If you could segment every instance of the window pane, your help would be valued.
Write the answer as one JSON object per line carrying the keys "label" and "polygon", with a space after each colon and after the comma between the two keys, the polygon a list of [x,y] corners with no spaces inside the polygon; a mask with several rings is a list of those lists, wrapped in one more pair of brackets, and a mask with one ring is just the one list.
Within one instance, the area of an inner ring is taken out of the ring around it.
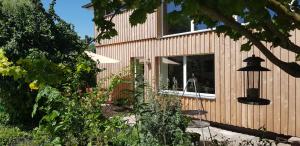
{"label": "window pane", "polygon": [[176,11],[178,11],[178,12],[182,10],[182,9],[181,5],[175,5],[174,2],[171,2],[166,5],[167,9],[166,7],[166,12],[169,13]]}
{"label": "window pane", "polygon": [[182,9],[181,6],[182,5],[176,5],[172,2],[165,5],[165,9],[164,26],[164,33],[165,35],[169,34],[173,34],[185,32],[191,31],[191,27],[190,22],[191,20],[187,17],[180,13]]}
{"label": "window pane", "polygon": [[245,19],[243,17],[239,16],[237,16],[236,19],[237,22],[241,24],[244,23],[245,23]]}
{"label": "window pane", "polygon": [[194,30],[199,30],[208,29],[207,25],[202,22],[200,23],[198,23],[194,24]]}
{"label": "window pane", "polygon": [[[187,79],[189,79],[193,77],[194,76],[197,80],[197,85],[196,83],[197,88],[197,92],[203,93],[207,93],[214,94],[215,92],[214,87],[215,89],[214,72],[214,55],[198,55],[196,56],[187,56]],[[187,91],[192,92],[194,92],[195,91],[194,86],[193,86],[189,84],[187,90]]]}
{"label": "window pane", "polygon": [[168,57],[164,58],[165,57],[161,58],[160,79],[160,83],[161,89],[175,90],[179,91],[183,91],[183,57]]}
{"label": "window pane", "polygon": [[217,22],[215,25],[215,26],[208,27],[204,22],[198,22],[200,23],[196,23],[195,22],[194,27],[195,32],[196,30],[200,30],[209,29],[210,28],[220,26],[225,24],[222,22]]}

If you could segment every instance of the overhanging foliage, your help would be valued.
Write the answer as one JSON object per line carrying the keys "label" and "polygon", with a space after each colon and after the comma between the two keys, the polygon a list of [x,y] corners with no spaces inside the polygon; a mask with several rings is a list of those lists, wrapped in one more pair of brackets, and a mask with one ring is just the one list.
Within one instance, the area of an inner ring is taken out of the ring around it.
{"label": "overhanging foliage", "polygon": [[[243,36],[249,41],[242,45],[242,51],[247,51],[251,49],[251,46],[255,46],[273,63],[289,74],[295,77],[300,77],[300,65],[295,61],[300,59],[300,46],[290,39],[291,35],[290,32],[300,28],[300,11],[299,2],[295,0],[214,0],[165,0],[166,3],[171,2],[175,3],[175,5],[181,5],[182,9],[181,13],[187,17],[191,18],[196,23],[203,22],[210,27],[216,27],[216,33],[223,33],[235,40],[241,39]],[[162,5],[162,0],[92,0],[95,16],[94,21],[98,28],[99,33],[98,38],[98,42],[102,39],[108,39],[118,34],[114,27],[116,25],[111,21],[115,15],[122,13],[122,9],[133,10],[129,20],[132,25],[136,25],[145,22],[147,18],[147,14],[152,13],[158,9]],[[290,62],[283,61],[277,56],[275,56],[265,44],[265,42],[269,43],[272,45],[271,49],[284,49],[298,54],[294,61]],[[245,20],[246,24],[241,24],[234,19],[233,16],[237,16]],[[115,12],[107,17],[105,12]],[[225,25],[219,25],[221,21]]]}

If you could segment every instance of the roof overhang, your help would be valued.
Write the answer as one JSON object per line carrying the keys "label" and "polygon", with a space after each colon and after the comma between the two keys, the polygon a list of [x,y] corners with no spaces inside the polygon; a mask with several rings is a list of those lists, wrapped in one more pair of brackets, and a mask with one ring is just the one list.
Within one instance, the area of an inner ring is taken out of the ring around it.
{"label": "roof overhang", "polygon": [[84,5],[83,4],[82,8],[91,9],[93,9],[93,4],[91,3],[89,3]]}

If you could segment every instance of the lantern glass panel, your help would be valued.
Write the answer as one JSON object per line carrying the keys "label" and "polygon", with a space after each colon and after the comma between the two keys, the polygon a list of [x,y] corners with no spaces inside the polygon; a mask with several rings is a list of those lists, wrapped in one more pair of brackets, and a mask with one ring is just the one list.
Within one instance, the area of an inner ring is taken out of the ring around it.
{"label": "lantern glass panel", "polygon": [[258,71],[248,71],[247,74],[247,97],[252,98],[259,98],[260,88],[260,72]]}

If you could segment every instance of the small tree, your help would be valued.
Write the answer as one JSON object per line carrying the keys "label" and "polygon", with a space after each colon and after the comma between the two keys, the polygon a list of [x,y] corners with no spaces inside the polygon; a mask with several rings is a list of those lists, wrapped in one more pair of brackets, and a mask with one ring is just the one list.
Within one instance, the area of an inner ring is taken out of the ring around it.
{"label": "small tree", "polygon": [[[300,59],[300,46],[291,41],[289,37],[291,36],[290,32],[300,28],[300,9],[298,1],[294,0],[165,0],[166,3],[173,2],[177,5],[181,5],[182,9],[180,13],[192,19],[196,23],[203,22],[210,27],[216,27],[216,31],[218,34],[223,33],[235,40],[245,37],[249,40],[241,46],[241,51],[249,51],[252,47],[250,46],[255,46],[273,63],[289,74],[295,77],[300,77],[300,66],[295,62]],[[111,21],[116,14],[120,14],[122,9],[133,10],[129,20],[132,25],[136,25],[145,22],[147,18],[147,14],[152,13],[161,6],[163,0],[92,0],[95,16],[94,20],[100,33],[97,38],[98,40],[110,38],[118,34],[114,28],[115,24]],[[271,43],[272,48],[278,47],[298,54],[294,62],[286,62],[275,56],[263,42]],[[232,17],[235,15],[245,19],[246,25],[238,22]],[[109,18],[105,17],[106,12],[114,12]],[[218,25],[221,21],[224,25]]]}
{"label": "small tree", "polygon": [[[67,23],[58,17],[54,11],[55,0],[53,0],[48,11],[45,10],[42,4],[39,0],[0,0],[0,99],[4,106],[6,111],[10,114],[12,122],[19,124],[24,124],[27,126],[34,126],[38,123],[40,116],[31,117],[32,110],[35,103],[37,94],[43,90],[46,86],[50,86],[59,90],[72,92],[77,91],[80,87],[85,86],[86,82],[94,82],[95,74],[98,70],[95,63],[82,52],[87,48],[87,44],[80,40],[72,25]],[[44,101],[39,101],[40,105]]]}

